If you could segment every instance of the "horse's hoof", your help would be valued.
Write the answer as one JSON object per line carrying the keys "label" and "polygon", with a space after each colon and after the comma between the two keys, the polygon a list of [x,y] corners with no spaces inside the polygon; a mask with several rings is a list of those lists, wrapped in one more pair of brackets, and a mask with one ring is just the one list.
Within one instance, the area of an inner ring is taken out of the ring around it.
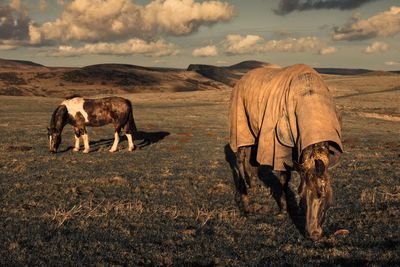
{"label": "horse's hoof", "polygon": [[276,218],[280,220],[284,219],[286,216],[287,215],[283,212],[279,212],[276,214]]}
{"label": "horse's hoof", "polygon": [[85,153],[86,154],[90,152],[90,149],[86,149],[82,151],[84,152],[82,153]]}
{"label": "horse's hoof", "polygon": [[111,149],[110,148],[109,152],[113,153],[117,151],[115,148],[115,150]]}
{"label": "horse's hoof", "polygon": [[81,149],[78,148],[75,148],[74,147],[73,152],[77,152]]}
{"label": "horse's hoof", "polygon": [[130,152],[134,151],[136,149],[135,145],[134,147],[129,147],[128,150]]}

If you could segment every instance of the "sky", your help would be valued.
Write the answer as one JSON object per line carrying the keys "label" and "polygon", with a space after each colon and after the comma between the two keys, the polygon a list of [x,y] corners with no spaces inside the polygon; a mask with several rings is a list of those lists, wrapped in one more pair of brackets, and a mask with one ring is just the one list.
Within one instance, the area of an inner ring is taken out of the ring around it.
{"label": "sky", "polygon": [[232,65],[245,60],[257,60],[285,66],[297,63],[303,63],[316,67],[363,68],[378,70],[400,70],[400,0],[207,0],[42,0],[0,0],[0,58],[32,61],[48,66],[67,66],[78,67],[103,63],[118,63],[148,66],[186,68],[190,64]]}

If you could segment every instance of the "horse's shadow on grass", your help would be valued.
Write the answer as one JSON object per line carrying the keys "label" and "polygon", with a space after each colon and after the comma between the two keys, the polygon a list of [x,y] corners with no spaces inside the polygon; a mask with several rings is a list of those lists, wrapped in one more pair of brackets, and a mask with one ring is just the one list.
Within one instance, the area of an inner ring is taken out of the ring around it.
{"label": "horse's shadow on grass", "polygon": [[[225,159],[229,164],[232,171],[233,181],[235,185],[235,200],[240,210],[243,215],[247,215],[247,212],[243,210],[243,204],[241,198],[241,194],[248,191],[246,189],[247,186],[243,180],[239,178],[239,173],[236,162],[236,156],[228,144],[224,148],[225,154]],[[304,211],[301,207],[302,205],[301,203],[297,204],[295,193],[288,187],[285,193],[287,208],[287,213],[295,226],[302,235],[306,234],[305,233],[305,218]],[[276,202],[279,207],[281,204],[280,200],[283,192],[282,190],[282,186],[277,175],[273,172],[271,167],[263,165],[259,167],[258,173],[258,177],[264,186],[270,189],[272,196]]]}
{"label": "horse's shadow on grass", "polygon": [[[151,132],[139,131],[135,133],[134,137],[135,145],[137,149],[142,149],[154,143],[156,143],[162,140],[170,134],[169,132],[161,131],[155,132]],[[107,149],[111,148],[112,145],[114,141],[114,138],[108,138],[110,139],[106,139],[94,140],[89,142],[91,152],[99,151],[102,148],[106,147]],[[121,135],[123,136],[120,136],[120,144],[125,141],[127,141],[127,137],[125,135]],[[69,146],[64,150],[60,152],[66,152],[73,149],[73,146]],[[136,142],[141,141],[138,143]]]}

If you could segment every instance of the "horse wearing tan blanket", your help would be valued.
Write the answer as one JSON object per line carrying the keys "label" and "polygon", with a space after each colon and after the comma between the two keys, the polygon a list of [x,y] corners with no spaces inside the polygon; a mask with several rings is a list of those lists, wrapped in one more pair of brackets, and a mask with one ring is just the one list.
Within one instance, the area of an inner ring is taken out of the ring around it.
{"label": "horse wearing tan blanket", "polygon": [[[230,146],[236,154],[240,179],[250,187],[254,186],[258,173],[258,165],[267,165],[277,172],[282,186],[282,193],[287,191],[290,178],[290,172],[293,168],[300,173],[301,179],[299,190],[305,210],[305,233],[310,239],[317,240],[322,236],[322,225],[332,197],[331,179],[327,168],[336,164],[342,151],[341,134],[341,123],[332,97],[327,87],[318,73],[308,66],[299,64],[284,68],[274,68],[268,67],[260,68],[250,71],[236,84],[232,94],[230,112]],[[246,211],[248,204],[247,188],[241,192],[242,203]]]}

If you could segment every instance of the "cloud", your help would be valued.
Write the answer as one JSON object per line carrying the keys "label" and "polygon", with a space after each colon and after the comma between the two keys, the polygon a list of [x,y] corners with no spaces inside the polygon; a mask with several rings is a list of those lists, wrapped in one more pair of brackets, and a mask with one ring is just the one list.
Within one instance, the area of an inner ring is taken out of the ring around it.
{"label": "cloud", "polygon": [[311,37],[289,38],[284,39],[280,40],[272,40],[268,41],[264,40],[261,36],[255,35],[250,35],[244,36],[235,34],[231,34],[226,36],[226,37],[222,43],[225,49],[225,53],[228,55],[250,54],[265,53],[274,51],[275,52],[303,52],[312,50],[321,47],[322,45],[321,41],[316,37]]}
{"label": "cloud", "polygon": [[192,55],[194,57],[210,57],[217,56],[218,54],[218,50],[216,46],[214,45],[209,45],[204,47],[198,48],[193,50]]}
{"label": "cloud", "polygon": [[276,40],[268,41],[264,46],[263,50],[267,52],[269,51],[290,52],[304,52],[319,48],[322,45],[320,40],[316,37],[314,37],[308,36],[310,37],[290,38],[289,38],[281,40]]}
{"label": "cloud", "polygon": [[42,12],[46,11],[47,7],[47,3],[46,0],[39,0],[39,8]]}
{"label": "cloud", "polygon": [[247,54],[253,54],[257,53],[261,46],[261,42],[264,42],[263,38],[257,35],[248,35],[244,36],[235,34],[230,34],[225,37],[225,39],[223,42],[225,49],[225,53],[230,54],[228,55]]}
{"label": "cloud", "polygon": [[193,0],[154,0],[146,5],[140,5],[136,4],[131,0],[75,0],[65,4],[63,14],[54,21],[46,22],[38,28],[44,40],[62,41],[64,42],[74,40],[94,42],[102,41],[121,40],[134,37],[147,39],[160,34],[175,35],[188,35],[198,30],[201,25],[212,25],[219,22],[228,21],[234,16],[234,7],[226,2],[216,1],[208,1],[196,2]]}
{"label": "cloud", "polygon": [[395,35],[400,32],[400,6],[392,6],[389,10],[375,15],[367,19],[361,19],[359,14],[355,14],[348,23],[343,26],[334,28],[333,40],[338,41],[346,40],[349,41],[362,40],[371,39],[377,37],[390,37]]}
{"label": "cloud", "polygon": [[323,47],[325,48],[321,48],[319,52],[320,55],[326,55],[333,54],[337,52],[337,49],[334,47]]}
{"label": "cloud", "polygon": [[11,0],[9,5],[10,7],[11,8],[17,11],[21,11],[22,6],[20,0]]}
{"label": "cloud", "polygon": [[374,42],[370,45],[366,47],[363,51],[363,53],[370,54],[376,53],[379,52],[384,52],[388,50],[389,49],[389,45],[387,43],[381,42],[375,41],[377,42]]}
{"label": "cloud", "polygon": [[230,63],[227,61],[221,60],[219,60],[215,63],[219,65],[225,65]]}
{"label": "cloud", "polygon": [[17,48],[17,45],[13,43],[9,42],[0,42],[0,50],[13,50]]}
{"label": "cloud", "polygon": [[317,9],[338,9],[342,10],[353,9],[365,4],[369,2],[378,1],[376,0],[307,0],[303,1],[297,0],[280,0],[278,8],[273,11],[279,15],[285,15],[294,11],[301,11]]}
{"label": "cloud", "polygon": [[153,63],[160,64],[165,64],[168,62],[162,59],[157,59],[153,61],[155,62]]}
{"label": "cloud", "polygon": [[400,66],[400,62],[394,61],[388,61],[384,63],[386,64],[384,65],[393,66]]}
{"label": "cloud", "polygon": [[91,44],[85,44],[84,46],[78,47],[69,46],[65,45],[59,46],[56,50],[49,53],[50,56],[68,57],[92,54],[115,55],[130,55],[139,54],[147,56],[157,57],[177,55],[180,52],[176,45],[169,43],[162,39],[155,41],[148,42],[144,40],[138,39],[134,39],[130,39],[124,42],[120,43],[109,43],[103,42]]}
{"label": "cloud", "polygon": [[8,5],[4,5],[0,4],[0,40],[24,40],[29,39],[29,25],[31,20],[27,15],[24,9],[21,5],[19,1],[14,0]]}

